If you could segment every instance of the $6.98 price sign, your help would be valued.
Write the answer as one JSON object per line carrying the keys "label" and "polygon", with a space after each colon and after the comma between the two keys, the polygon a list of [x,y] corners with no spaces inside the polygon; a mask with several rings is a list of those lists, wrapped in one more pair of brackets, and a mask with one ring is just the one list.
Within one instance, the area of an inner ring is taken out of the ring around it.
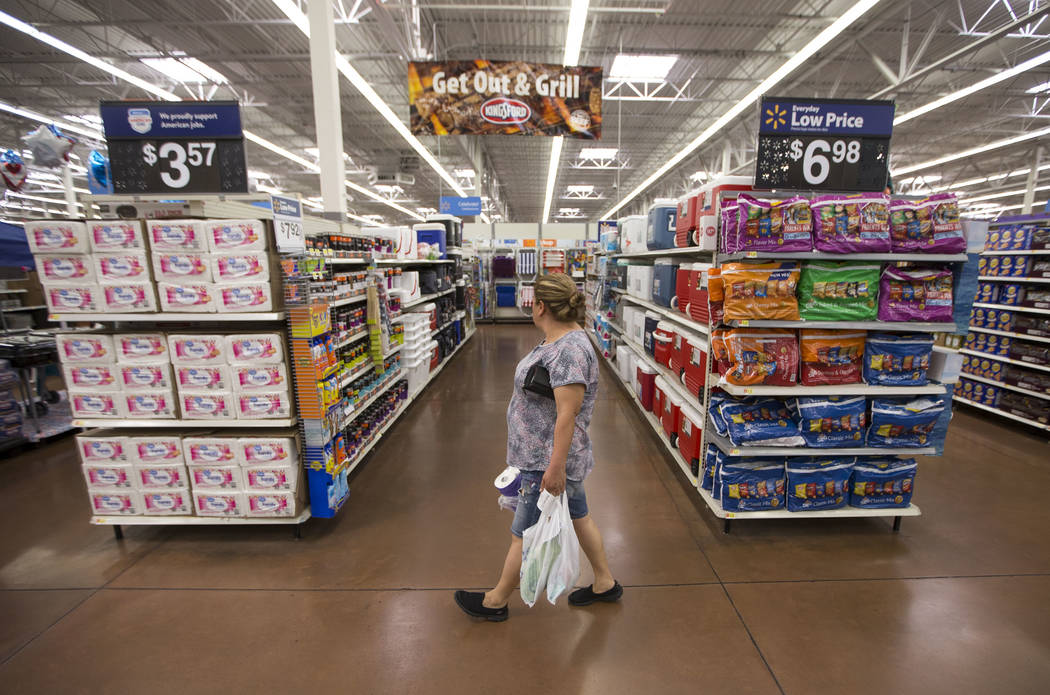
{"label": "$6.98 price sign", "polygon": [[212,142],[162,142],[158,145],[148,141],[142,148],[143,161],[151,167],[160,166],[159,176],[165,186],[175,189],[185,188],[191,181],[195,170],[199,170],[203,167],[209,168],[213,166],[216,144],[213,140]]}
{"label": "$6.98 price sign", "polygon": [[859,162],[861,153],[861,144],[859,140],[846,140],[836,139],[830,143],[824,139],[813,139],[804,147],[801,139],[795,138],[790,144],[789,156],[795,161],[802,160],[802,172],[806,182],[812,186],[819,186],[826,181],[831,170],[831,163],[840,164],[844,162],[850,164],[855,164]]}

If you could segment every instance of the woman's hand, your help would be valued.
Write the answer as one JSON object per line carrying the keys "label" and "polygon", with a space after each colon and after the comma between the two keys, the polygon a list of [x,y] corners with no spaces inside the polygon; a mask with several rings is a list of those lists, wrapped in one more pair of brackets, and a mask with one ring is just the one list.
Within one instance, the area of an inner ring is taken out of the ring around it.
{"label": "woman's hand", "polygon": [[550,466],[544,473],[541,483],[541,490],[547,490],[552,496],[557,496],[563,493],[566,487],[566,472],[564,467],[560,467]]}

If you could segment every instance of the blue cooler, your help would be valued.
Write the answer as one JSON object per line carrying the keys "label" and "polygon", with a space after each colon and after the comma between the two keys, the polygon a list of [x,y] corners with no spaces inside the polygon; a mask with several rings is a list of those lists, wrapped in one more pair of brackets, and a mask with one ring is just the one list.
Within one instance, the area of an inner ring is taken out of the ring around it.
{"label": "blue cooler", "polygon": [[444,224],[440,222],[430,222],[415,225],[413,227],[417,237],[417,243],[426,243],[432,246],[438,246],[440,249],[440,259],[447,259],[446,228]]}
{"label": "blue cooler", "polygon": [[429,215],[426,220],[426,223],[440,223],[445,227],[446,233],[445,237],[446,243],[449,247],[462,247],[462,220],[454,216],[446,214]]}
{"label": "blue cooler", "polygon": [[454,320],[452,328],[455,338],[455,344],[457,345],[462,342],[463,331],[462,330],[462,320],[458,318]]}
{"label": "blue cooler", "polygon": [[657,325],[661,320],[661,315],[653,311],[646,311],[644,315],[644,320],[643,347],[648,355],[655,358],[653,333]]}
{"label": "blue cooler", "polygon": [[506,284],[496,285],[496,305],[499,307],[516,307],[516,293],[517,289],[515,285]]}
{"label": "blue cooler", "polygon": [[646,245],[648,250],[670,249],[675,247],[677,212],[677,205],[673,202],[661,202],[651,206],[648,212]]}
{"label": "blue cooler", "polygon": [[674,263],[672,259],[665,258],[654,260],[653,271],[652,302],[670,308],[676,293],[676,281],[679,265]]}

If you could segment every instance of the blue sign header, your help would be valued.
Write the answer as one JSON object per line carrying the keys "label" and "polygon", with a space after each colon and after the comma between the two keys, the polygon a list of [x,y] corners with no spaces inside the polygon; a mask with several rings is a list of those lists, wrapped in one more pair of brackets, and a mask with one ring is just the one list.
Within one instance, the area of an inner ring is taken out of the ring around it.
{"label": "blue sign header", "polygon": [[272,211],[275,216],[279,216],[293,217],[297,218],[302,217],[302,210],[300,201],[294,198],[274,195],[271,196],[272,206],[271,204]]}
{"label": "blue sign header", "polygon": [[449,214],[457,216],[478,216],[482,214],[482,204],[481,197],[477,196],[464,197],[448,196],[441,196],[439,203],[439,212],[443,214]]}
{"label": "blue sign header", "polygon": [[99,105],[106,139],[133,138],[239,138],[243,136],[239,105],[236,101],[192,102],[103,102]]}
{"label": "blue sign header", "polygon": [[775,135],[822,134],[833,135],[887,137],[892,135],[895,106],[894,101],[803,99],[764,97],[761,103],[759,134]]}

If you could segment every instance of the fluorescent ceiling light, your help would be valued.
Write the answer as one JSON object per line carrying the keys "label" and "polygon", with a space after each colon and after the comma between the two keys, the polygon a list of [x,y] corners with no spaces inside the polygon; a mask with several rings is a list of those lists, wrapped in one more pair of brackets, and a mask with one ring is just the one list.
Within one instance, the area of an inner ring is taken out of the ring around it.
{"label": "fluorescent ceiling light", "polygon": [[211,82],[215,84],[226,84],[228,81],[226,77],[207,64],[193,57],[180,58],[180,62],[202,76],[206,78]]}
{"label": "fluorescent ceiling light", "polygon": [[618,152],[618,148],[583,147],[579,153],[579,159],[606,160],[614,158]]}
{"label": "fluorescent ceiling light", "polygon": [[[57,119],[50,118],[37,112],[26,109],[2,102],[0,102],[0,110],[11,114],[42,123],[49,124],[57,123]],[[67,123],[63,123],[58,126],[60,130],[67,131],[97,140],[101,141],[103,137],[101,130]],[[13,148],[16,152],[18,148]],[[4,14],[0,11],[0,15]]]}
{"label": "fluorescent ceiling light", "polygon": [[1040,55],[964,88],[928,103],[914,110],[896,117],[893,122],[895,126],[923,115],[941,107],[1011,78],[1021,73],[1042,65],[1050,61],[1050,50]]}
{"label": "fluorescent ceiling light", "polygon": [[1026,90],[1026,94],[1035,94],[1047,91],[1050,91],[1050,80],[1041,84],[1035,86]]}
{"label": "fluorescent ceiling light", "polygon": [[[31,195],[23,193],[19,193],[8,191],[6,194],[7,197],[13,197],[43,202],[48,203],[65,205],[67,201],[57,199]],[[83,203],[75,202],[74,204],[79,207],[83,207]]]}
{"label": "fluorescent ceiling light", "polygon": [[[1025,194],[1027,189],[1022,188],[1014,190],[980,195],[972,197],[960,198],[960,203],[964,202],[968,204],[980,201],[992,200],[1011,197]],[[1050,185],[1044,185],[1033,188],[1036,191],[1050,190]]]}
{"label": "fluorescent ceiling light", "polygon": [[193,84],[210,83],[209,79],[178,60],[174,58],[145,58],[140,60],[141,63],[179,83]]}
{"label": "fluorescent ceiling light", "polygon": [[609,79],[639,80],[637,81],[648,80],[655,81],[664,79],[678,60],[678,56],[658,55],[639,55],[619,54],[614,58],[609,75]]}
{"label": "fluorescent ceiling light", "polygon": [[960,159],[964,159],[981,153],[1014,145],[1050,134],[1050,127],[1012,137],[953,154],[893,170],[890,175],[896,176],[936,166]]}
{"label": "fluorescent ceiling light", "polygon": [[463,178],[473,178],[476,176],[476,172],[472,169],[464,168],[456,169],[452,172],[455,176]]}
{"label": "fluorescent ceiling light", "polygon": [[833,40],[881,0],[859,0],[840,17],[822,31],[769,76],[670,159],[662,165],[615,205],[604,213],[600,219],[613,219],[614,214],[696,150],[755,103],[761,96],[768,93],[790,74],[818,51]]}
{"label": "fluorescent ceiling light", "polygon": [[259,178],[266,179],[272,178],[271,174],[265,171],[254,169],[248,169],[247,174],[250,178],[254,178],[259,179]]}
{"label": "fluorescent ceiling light", "polygon": [[376,184],[374,187],[376,190],[382,193],[394,194],[403,193],[403,189],[399,185],[383,184]]}
{"label": "fluorescent ceiling light", "polygon": [[567,188],[567,193],[589,194],[594,192],[594,185],[569,185]]}
{"label": "fluorescent ceiling light", "polygon": [[690,175],[691,180],[699,181],[703,181],[708,179],[708,175],[706,171],[697,171]]}
{"label": "fluorescent ceiling light", "polygon": [[559,208],[559,213],[567,213],[571,214],[576,213],[580,213],[582,209],[578,208]]}

